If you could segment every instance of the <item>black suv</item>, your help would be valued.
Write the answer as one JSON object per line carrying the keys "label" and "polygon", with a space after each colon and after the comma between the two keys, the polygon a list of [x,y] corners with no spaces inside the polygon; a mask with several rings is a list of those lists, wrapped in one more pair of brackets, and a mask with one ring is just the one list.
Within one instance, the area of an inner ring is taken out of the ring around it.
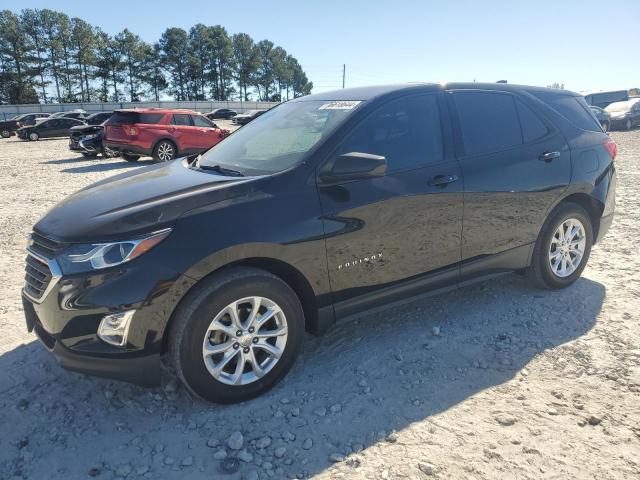
{"label": "black suv", "polygon": [[404,298],[445,289],[507,271],[525,271],[539,286],[554,289],[570,286],[583,273],[593,244],[602,238],[613,220],[616,145],[601,129],[582,97],[570,92],[512,85],[466,83],[462,84],[393,86],[350,89],[298,98],[270,110],[205,153],[117,175],[79,191],[54,208],[35,226],[29,245],[23,298],[27,324],[67,369],[152,385],[159,384],[161,355],[166,358],[192,393],[214,402],[236,402],[256,396],[276,384],[292,366],[307,330],[319,335],[340,318]]}

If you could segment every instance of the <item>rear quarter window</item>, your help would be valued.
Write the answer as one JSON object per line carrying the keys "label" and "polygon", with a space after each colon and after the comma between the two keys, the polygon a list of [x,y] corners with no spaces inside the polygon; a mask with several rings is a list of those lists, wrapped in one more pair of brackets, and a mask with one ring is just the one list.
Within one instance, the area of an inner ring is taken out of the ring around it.
{"label": "rear quarter window", "polygon": [[585,130],[598,132],[602,131],[601,127],[599,123],[583,98],[577,96],[543,92],[530,92],[543,101],[575,126],[581,129]]}

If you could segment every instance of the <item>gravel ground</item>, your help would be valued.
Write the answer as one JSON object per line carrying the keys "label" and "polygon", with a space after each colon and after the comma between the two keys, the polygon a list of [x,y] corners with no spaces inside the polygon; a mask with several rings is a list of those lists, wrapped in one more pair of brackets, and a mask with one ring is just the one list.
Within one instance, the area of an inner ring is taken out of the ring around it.
{"label": "gravel ground", "polygon": [[0,478],[42,479],[117,478],[221,479],[294,478],[516,478],[520,479],[563,478],[627,479],[640,477],[640,262],[637,238],[640,234],[640,131],[612,133],[618,144],[618,203],[614,225],[602,244],[595,248],[581,280],[562,292],[537,291],[520,276],[512,275],[338,325],[322,338],[308,337],[300,359],[286,379],[271,392],[249,403],[217,407],[192,400],[176,382],[167,379],[161,389],[149,389],[65,372],[25,328],[20,298],[23,275],[23,250],[30,228],[47,210],[74,190],[113,174],[149,163],[130,164],[120,160],[87,160],[66,150],[66,139],[24,143],[14,139],[0,140],[0,252],[0,405]]}

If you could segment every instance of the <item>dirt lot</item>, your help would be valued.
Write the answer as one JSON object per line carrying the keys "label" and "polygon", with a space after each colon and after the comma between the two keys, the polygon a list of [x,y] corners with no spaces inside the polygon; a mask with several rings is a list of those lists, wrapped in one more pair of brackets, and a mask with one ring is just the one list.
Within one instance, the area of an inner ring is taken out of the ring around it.
{"label": "dirt lot", "polygon": [[148,162],[130,164],[120,160],[86,160],[68,151],[65,139],[25,143],[14,139],[0,140],[0,332],[0,478],[58,479],[96,478],[245,479],[270,478],[458,478],[507,479],[574,478],[621,479],[640,478],[640,205],[640,131],[612,133],[620,148],[617,163],[619,179],[617,217],[605,241],[595,248],[582,279],[564,291],[550,292],[533,289],[521,276],[511,275],[449,294],[370,315],[335,327],[323,338],[308,337],[301,358],[284,382],[265,396],[245,404],[221,407],[195,402],[174,381],[165,381],[163,388],[152,390],[65,372],[25,328],[20,300],[25,242],[31,227],[47,210],[70,193],[90,183],[131,168],[143,168]]}

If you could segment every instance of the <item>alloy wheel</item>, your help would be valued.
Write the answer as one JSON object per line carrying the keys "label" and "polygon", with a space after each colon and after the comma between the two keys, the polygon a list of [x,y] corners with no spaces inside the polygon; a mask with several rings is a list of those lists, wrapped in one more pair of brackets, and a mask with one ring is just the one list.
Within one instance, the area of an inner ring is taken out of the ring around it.
{"label": "alloy wheel", "polygon": [[29,139],[32,141],[37,141],[39,139],[39,135],[37,133],[33,132],[29,134]]}
{"label": "alloy wheel", "polygon": [[570,218],[565,220],[558,226],[551,239],[548,255],[549,263],[552,272],[557,276],[563,278],[570,276],[577,270],[581,263],[585,252],[586,244],[586,235],[584,226],[578,219]]}
{"label": "alloy wheel", "polygon": [[158,154],[157,152],[158,158],[162,161],[168,161],[174,159],[174,149],[172,145],[167,142],[162,142],[158,147]]}
{"label": "alloy wheel", "polygon": [[5,129],[0,132],[0,135],[4,138],[9,138],[11,134],[11,132],[10,131]]}
{"label": "alloy wheel", "polygon": [[275,367],[285,350],[288,332],[287,321],[282,309],[272,300],[262,297],[246,297],[230,303],[216,315],[208,327],[204,338],[202,352],[205,365],[210,374],[217,380],[228,385],[246,385],[261,379]]}

